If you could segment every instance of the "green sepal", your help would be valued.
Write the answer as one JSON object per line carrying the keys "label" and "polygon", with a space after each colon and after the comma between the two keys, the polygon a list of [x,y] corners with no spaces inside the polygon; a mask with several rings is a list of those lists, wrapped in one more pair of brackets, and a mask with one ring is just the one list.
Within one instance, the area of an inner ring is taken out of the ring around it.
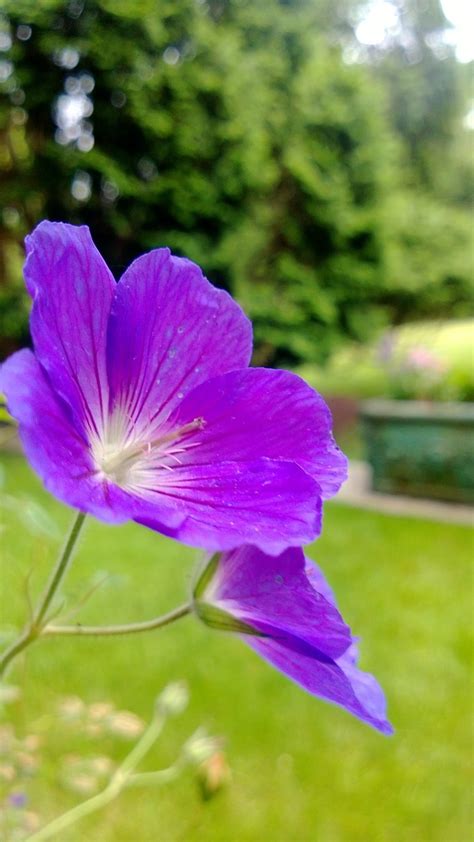
{"label": "green sepal", "polygon": [[215,553],[204,568],[198,578],[193,590],[193,596],[195,600],[197,600],[202,597],[208,585],[211,581],[217,569],[219,561],[219,553]]}
{"label": "green sepal", "polygon": [[203,602],[195,601],[194,608],[197,615],[204,623],[210,627],[219,630],[262,637],[266,636],[253,627],[233,616],[217,606]]}

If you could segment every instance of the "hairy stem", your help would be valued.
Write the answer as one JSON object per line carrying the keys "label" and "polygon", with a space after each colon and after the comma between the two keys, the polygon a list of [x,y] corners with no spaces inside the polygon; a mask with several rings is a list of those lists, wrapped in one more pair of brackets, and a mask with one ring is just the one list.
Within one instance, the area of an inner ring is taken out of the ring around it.
{"label": "hairy stem", "polygon": [[5,651],[0,658],[0,677],[4,675],[7,668],[17,655],[29,646],[41,635],[45,625],[45,620],[48,610],[69,567],[86,515],[79,511],[74,521],[65,544],[52,571],[44,592],[28,624],[20,635]]}
{"label": "hairy stem", "polygon": [[91,626],[78,623],[73,625],[60,625],[50,624],[43,627],[42,636],[115,636],[139,633],[156,629],[167,625],[192,612],[192,603],[186,603],[165,614],[149,620],[141,622],[127,624],[105,625]]}
{"label": "hairy stem", "polygon": [[41,627],[49,607],[69,567],[77,541],[86,517],[84,513],[78,512],[63,550],[52,572],[44,593],[38,605],[33,618],[33,625]]}

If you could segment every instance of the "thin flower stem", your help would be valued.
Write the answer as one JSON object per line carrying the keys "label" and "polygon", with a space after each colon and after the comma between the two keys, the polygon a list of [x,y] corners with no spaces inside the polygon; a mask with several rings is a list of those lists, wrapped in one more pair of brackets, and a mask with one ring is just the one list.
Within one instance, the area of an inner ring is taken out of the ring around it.
{"label": "thin flower stem", "polygon": [[64,547],[59,556],[43,594],[28,624],[18,638],[0,657],[0,678],[4,673],[9,665],[19,653],[29,646],[41,635],[44,628],[46,615],[53,599],[69,567],[86,515],[79,511],[74,521]]}
{"label": "thin flower stem", "polygon": [[133,748],[115,772],[112,780],[124,780],[129,777],[141,761],[148,753],[160,735],[165,722],[165,715],[156,713],[155,714],[149,725]]}
{"label": "thin flower stem", "polygon": [[[57,818],[29,837],[25,842],[45,842],[83,818],[105,806],[117,797],[127,785],[139,785],[141,776],[132,773],[140,761],[144,758],[158,738],[162,730],[165,720],[163,716],[155,716],[140,739],[115,772],[103,791],[83,802]],[[164,782],[175,777],[176,764],[168,768],[156,773],[144,773],[144,778],[148,774],[155,775],[153,783]],[[146,779],[146,783],[153,782]]]}
{"label": "thin flower stem", "polygon": [[161,616],[146,621],[128,624],[106,625],[91,626],[78,623],[74,625],[57,625],[51,624],[44,627],[42,632],[42,636],[115,636],[139,633],[156,629],[167,625],[192,612],[192,603],[186,603]]}
{"label": "thin flower stem", "polygon": [[66,573],[72,558],[75,547],[86,517],[84,513],[78,512],[63,550],[53,570],[45,591],[34,615],[33,623],[37,626],[41,626],[50,605]]}
{"label": "thin flower stem", "polygon": [[180,758],[176,763],[162,770],[139,773],[132,774],[127,781],[127,787],[131,787],[147,785],[160,785],[176,779],[182,771],[183,767],[183,763]]}
{"label": "thin flower stem", "polygon": [[110,783],[102,792],[83,802],[74,808],[55,819],[45,826],[38,832],[27,838],[26,842],[44,842],[54,837],[59,833],[86,816],[105,806],[119,794],[120,790],[113,788]]}

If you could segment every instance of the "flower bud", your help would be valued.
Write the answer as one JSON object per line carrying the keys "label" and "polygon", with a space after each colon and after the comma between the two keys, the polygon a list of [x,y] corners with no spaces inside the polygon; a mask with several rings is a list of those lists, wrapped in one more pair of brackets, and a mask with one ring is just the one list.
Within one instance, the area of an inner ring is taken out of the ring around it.
{"label": "flower bud", "polygon": [[218,793],[221,789],[230,783],[231,777],[231,771],[227,762],[225,755],[222,751],[216,751],[198,766],[197,773],[197,777],[203,799],[208,800]]}
{"label": "flower bud", "polygon": [[167,685],[157,699],[156,704],[157,712],[163,715],[178,715],[186,709],[189,699],[189,694],[185,682],[181,681],[177,681]]}
{"label": "flower bud", "polygon": [[182,751],[183,758],[189,763],[193,765],[199,765],[206,761],[222,747],[222,738],[208,735],[205,729],[200,727],[186,742],[183,746]]}
{"label": "flower bud", "polygon": [[132,712],[125,710],[116,712],[109,717],[107,721],[107,730],[110,732],[126,739],[135,739],[141,735],[145,729],[145,724],[142,719]]}

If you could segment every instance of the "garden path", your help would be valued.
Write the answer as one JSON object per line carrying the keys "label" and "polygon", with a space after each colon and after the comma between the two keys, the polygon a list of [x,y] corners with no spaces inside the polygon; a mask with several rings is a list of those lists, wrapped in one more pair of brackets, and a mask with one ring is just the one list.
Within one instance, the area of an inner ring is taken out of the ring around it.
{"label": "garden path", "polygon": [[349,476],[334,501],[357,507],[399,515],[465,525],[474,525],[474,506],[396,495],[392,495],[375,492],[371,489],[371,467],[365,462],[351,459],[349,467]]}

